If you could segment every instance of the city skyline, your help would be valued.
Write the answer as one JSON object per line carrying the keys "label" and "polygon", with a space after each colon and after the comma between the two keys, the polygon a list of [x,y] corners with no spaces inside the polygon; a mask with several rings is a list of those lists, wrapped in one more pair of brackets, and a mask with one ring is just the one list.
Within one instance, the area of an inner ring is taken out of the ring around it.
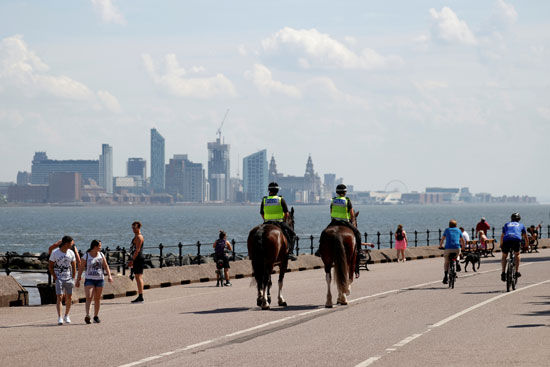
{"label": "city skyline", "polygon": [[484,2],[427,0],[419,2],[397,1],[390,4],[352,1],[261,4],[246,0],[232,5],[214,2],[188,3],[168,0],[156,5],[142,1],[104,0],[77,2],[61,1],[55,9],[37,1],[0,3],[0,128],[4,142],[0,147],[0,182],[15,182],[18,171],[28,171],[35,151],[45,151],[57,160],[71,159],[98,160],[97,147],[107,143],[114,148],[113,176],[125,176],[127,157],[141,157],[150,163],[149,130],[154,125],[165,138],[165,157],[186,153],[191,161],[209,164],[205,142],[214,142],[226,109],[231,109],[223,125],[224,141],[231,145],[229,160],[237,163],[230,167],[230,178],[242,169],[241,158],[266,149],[289,176],[302,175],[304,157],[312,154],[318,173],[336,172],[358,190],[381,190],[392,180],[404,181],[410,191],[420,191],[428,185],[444,187],[470,187],[473,192],[489,192],[499,195],[533,195],[541,201],[550,201],[546,183],[550,176],[543,167],[550,150],[545,138],[550,136],[549,75],[547,66],[550,62],[550,3],[542,1],[497,0]]}

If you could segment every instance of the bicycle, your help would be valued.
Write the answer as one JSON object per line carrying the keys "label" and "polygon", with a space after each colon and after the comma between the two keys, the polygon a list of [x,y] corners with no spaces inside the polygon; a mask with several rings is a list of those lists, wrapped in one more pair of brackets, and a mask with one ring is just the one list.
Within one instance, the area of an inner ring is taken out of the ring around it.
{"label": "bicycle", "polygon": [[449,255],[449,259],[450,263],[449,262],[448,280],[448,284],[449,288],[454,289],[455,282],[457,277],[456,269],[457,253],[453,253]]}
{"label": "bicycle", "polygon": [[516,289],[516,285],[518,280],[516,274],[515,258],[514,253],[513,251],[510,251],[508,259],[506,275],[506,291],[509,292],[511,287],[513,291],[514,290]]}

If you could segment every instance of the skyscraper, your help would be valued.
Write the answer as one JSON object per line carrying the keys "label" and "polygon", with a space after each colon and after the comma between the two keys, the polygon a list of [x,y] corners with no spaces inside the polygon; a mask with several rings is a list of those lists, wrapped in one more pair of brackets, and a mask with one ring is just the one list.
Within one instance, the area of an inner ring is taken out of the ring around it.
{"label": "skyscraper", "polygon": [[137,176],[141,177],[141,179],[145,180],[146,178],[146,162],[144,159],[140,158],[129,158],[127,162],[127,176]]}
{"label": "skyscraper", "polygon": [[245,200],[251,202],[260,202],[267,190],[268,180],[268,174],[267,153],[265,149],[248,156],[243,159],[243,184]]}
{"label": "skyscraper", "polygon": [[208,180],[210,187],[210,201],[228,201],[229,197],[230,183],[230,169],[229,148],[229,144],[222,144],[220,138],[217,138],[215,142],[211,142],[207,143],[209,156],[208,161]]}
{"label": "skyscraper", "polygon": [[77,172],[81,174],[82,180],[86,183],[92,180],[97,183],[99,182],[99,160],[54,160],[48,159],[46,152],[36,152],[32,162],[31,184],[48,184],[50,174],[56,172]]}
{"label": "skyscraper", "polygon": [[166,166],[166,192],[174,197],[174,201],[193,202],[204,202],[204,187],[205,179],[204,170],[202,164],[189,161],[186,153],[182,155],[175,155]]}
{"label": "skyscraper", "polygon": [[103,187],[107,193],[112,194],[113,192],[113,154],[112,147],[107,144],[102,144],[102,153],[99,159],[99,186]]}
{"label": "skyscraper", "polygon": [[165,188],[165,140],[154,127],[151,131],[151,185],[152,189],[156,192],[164,192]]}

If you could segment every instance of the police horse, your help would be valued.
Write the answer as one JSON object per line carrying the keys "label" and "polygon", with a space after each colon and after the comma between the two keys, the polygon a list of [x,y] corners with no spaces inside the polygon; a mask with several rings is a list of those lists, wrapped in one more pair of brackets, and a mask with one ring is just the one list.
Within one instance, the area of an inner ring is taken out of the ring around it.
{"label": "police horse", "polygon": [[[360,260],[357,257],[356,247],[361,245],[356,243],[355,234],[351,229],[344,226],[334,225],[329,225],[321,234],[319,250],[324,266],[327,285],[327,297],[325,307],[332,308],[333,306],[331,290],[331,283],[332,279],[331,272],[332,266],[334,266],[334,276],[338,291],[337,304],[344,305],[348,304],[346,295],[350,295],[351,284],[354,278],[355,262]],[[359,212],[356,212],[352,224],[356,226]]]}
{"label": "police horse", "polygon": [[[248,251],[252,264],[254,276],[258,291],[257,300],[257,305],[264,310],[269,309],[271,300],[270,293],[271,283],[271,275],[275,266],[279,266],[278,295],[278,305],[284,307],[288,306],[282,295],[283,281],[288,264],[288,256],[289,244],[283,232],[279,226],[268,222],[255,227],[250,231],[247,242]],[[292,208],[285,222],[294,230],[294,208]]]}

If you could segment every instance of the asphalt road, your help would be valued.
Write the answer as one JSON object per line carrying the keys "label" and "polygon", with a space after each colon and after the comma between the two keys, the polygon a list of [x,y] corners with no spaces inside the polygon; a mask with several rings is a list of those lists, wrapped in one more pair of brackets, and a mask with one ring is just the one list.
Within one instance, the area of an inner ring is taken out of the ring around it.
{"label": "asphalt road", "polygon": [[145,293],[145,304],[130,304],[131,298],[104,300],[100,314],[102,324],[84,324],[84,304],[73,305],[71,325],[57,326],[55,306],[0,309],[0,348],[1,364],[7,366],[57,366],[63,364],[105,366],[215,366],[276,366],[432,366],[436,365],[461,366],[548,366],[550,357],[550,250],[542,250],[539,254],[525,254],[517,291],[506,293],[504,283],[500,281],[499,258],[483,259],[479,272],[460,273],[454,290],[441,285],[443,258],[388,264],[376,264],[353,283],[349,305],[325,310],[326,285],[323,270],[314,270],[287,274],[283,293],[289,305],[284,309],[277,306],[265,312],[255,306],[256,290],[250,287],[250,278],[234,280],[232,288],[216,288],[213,282],[150,290]]}

